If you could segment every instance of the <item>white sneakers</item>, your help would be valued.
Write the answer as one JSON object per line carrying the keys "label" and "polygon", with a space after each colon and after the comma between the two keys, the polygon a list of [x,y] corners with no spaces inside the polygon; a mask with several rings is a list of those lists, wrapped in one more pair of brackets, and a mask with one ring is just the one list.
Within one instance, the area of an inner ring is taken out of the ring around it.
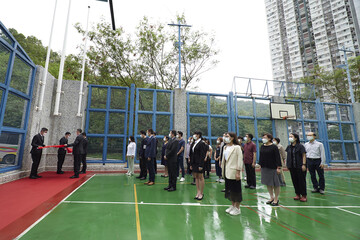
{"label": "white sneakers", "polygon": [[127,172],[126,175],[128,176],[132,176],[134,174],[131,172]]}
{"label": "white sneakers", "polygon": [[241,213],[240,209],[236,208],[237,207],[230,206],[227,210],[226,208],[226,213],[230,213],[228,214],[235,216],[240,214]]}
{"label": "white sneakers", "polygon": [[224,183],[226,181],[224,179],[220,179],[219,181],[220,183]]}
{"label": "white sneakers", "polygon": [[216,182],[219,182],[220,180],[221,179],[216,179]]}
{"label": "white sneakers", "polygon": [[181,177],[180,182],[184,182],[185,180],[185,178],[183,177]]}

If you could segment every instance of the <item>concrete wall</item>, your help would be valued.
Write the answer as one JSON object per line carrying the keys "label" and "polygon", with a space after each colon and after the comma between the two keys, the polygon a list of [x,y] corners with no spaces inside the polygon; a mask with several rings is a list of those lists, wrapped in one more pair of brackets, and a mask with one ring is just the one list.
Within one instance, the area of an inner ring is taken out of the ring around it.
{"label": "concrete wall", "polygon": [[356,124],[356,128],[358,140],[360,141],[360,103],[354,103],[353,106],[354,119]]}
{"label": "concrete wall", "polygon": [[[0,183],[6,182],[23,177],[28,176],[30,171],[32,162],[30,154],[31,144],[32,137],[38,133],[43,126],[49,129],[48,133],[45,137],[45,145],[51,145],[58,144],[60,139],[66,131],[72,132],[72,135],[69,141],[73,141],[76,136],[75,132],[77,128],[84,128],[85,121],[85,110],[87,99],[87,83],[84,83],[84,90],[85,94],[83,98],[82,109],[83,117],[77,117],[78,100],[80,85],[80,81],[75,81],[63,80],[62,90],[65,92],[61,95],[60,108],[61,116],[54,116],[53,114],[57,81],[54,77],[48,74],[45,89],[45,93],[42,112],[35,109],[39,105],[40,91],[40,86],[39,81],[41,80],[44,73],[44,68],[38,65],[34,83],[33,98],[30,111],[28,128],[23,157],[21,170],[18,170],[0,174]],[[56,165],[57,158],[56,149],[44,149],[41,161],[39,168],[39,172],[51,169]],[[70,155],[66,157],[65,164],[67,166],[72,166],[73,162],[72,156]]]}

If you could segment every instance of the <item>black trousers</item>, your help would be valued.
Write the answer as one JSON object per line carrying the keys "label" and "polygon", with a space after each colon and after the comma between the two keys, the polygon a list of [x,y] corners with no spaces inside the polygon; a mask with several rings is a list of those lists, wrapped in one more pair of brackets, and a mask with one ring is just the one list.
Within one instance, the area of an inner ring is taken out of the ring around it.
{"label": "black trousers", "polygon": [[66,153],[62,154],[63,153],[58,153],[58,157],[57,168],[57,172],[61,172],[62,171],[62,167],[65,159]]}
{"label": "black trousers", "polygon": [[256,187],[256,177],[255,168],[252,167],[252,164],[245,164],[246,176],[247,184],[248,186],[252,186]]}
{"label": "black trousers", "polygon": [[152,161],[154,162],[154,171],[156,175],[157,173],[157,162],[155,157]]}
{"label": "black trousers", "polygon": [[37,176],[38,174],[38,169],[40,162],[42,154],[36,154],[32,153],[31,155],[33,163],[32,162],[32,166],[30,176]]}
{"label": "black trousers", "polygon": [[147,176],[147,159],[146,161],[145,157],[140,157],[139,161],[140,160],[139,166],[140,164],[140,176],[142,179],[142,177],[146,178]]}
{"label": "black trousers", "polygon": [[176,156],[174,159],[168,159],[167,164],[168,162],[168,166],[169,182],[169,187],[176,189],[177,176],[178,170],[178,164]]}
{"label": "black trousers", "polygon": [[[313,188],[316,189],[325,190],[325,184],[324,171],[325,170],[320,167],[321,161],[321,159],[317,160],[313,160],[307,159],[307,165],[311,178],[313,184]],[[317,181],[316,172],[318,173],[319,177],[319,181]]]}
{"label": "black trousers", "polygon": [[[84,172],[85,174],[87,167],[86,157],[87,155],[86,154],[82,154],[81,157],[81,161],[83,165],[81,172]],[[79,168],[80,170],[80,167]]]}
{"label": "black trousers", "polygon": [[80,169],[81,159],[81,154],[74,154],[74,176],[79,176]]}
{"label": "black trousers", "polygon": [[154,158],[151,158],[151,160],[146,160],[147,168],[149,172],[149,181],[151,182],[155,182],[155,177],[154,162],[153,164]]}
{"label": "black trousers", "polygon": [[190,158],[184,158],[186,159],[187,167],[187,174],[191,174],[192,171],[190,169]]}
{"label": "black trousers", "polygon": [[306,181],[306,171],[302,171],[302,169],[300,168],[289,168],[290,173],[293,184],[295,189],[295,193],[298,195],[307,196]]}

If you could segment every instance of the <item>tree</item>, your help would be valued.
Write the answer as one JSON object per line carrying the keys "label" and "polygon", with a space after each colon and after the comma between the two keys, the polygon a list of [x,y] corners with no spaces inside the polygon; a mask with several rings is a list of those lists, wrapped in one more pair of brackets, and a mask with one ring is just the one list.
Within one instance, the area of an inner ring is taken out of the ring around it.
{"label": "tree", "polygon": [[[173,89],[177,86],[178,62],[177,57],[178,49],[175,43],[177,40],[177,31],[161,23],[152,24],[146,16],[140,22],[136,30],[134,37],[127,35],[121,27],[113,31],[109,23],[103,21],[98,23],[96,27],[89,31],[89,35],[91,46],[87,52],[89,68],[91,72],[91,78],[86,80],[92,83],[127,86],[134,84],[138,87],[149,87],[167,89]],[[199,81],[199,77],[202,73],[215,67],[218,61],[212,58],[218,54],[218,50],[214,49],[214,35],[194,30],[184,29],[182,39],[183,43],[182,50],[182,61],[184,72],[182,80],[186,89],[191,83]],[[79,23],[75,26],[79,33],[85,35],[85,32]],[[179,20],[186,23],[185,16],[180,16]]]}
{"label": "tree", "polygon": [[[333,71],[326,71],[320,67],[316,66],[313,71],[310,77],[301,78],[301,82],[305,83],[314,84],[320,94],[320,97],[329,96],[333,100],[337,102],[343,103],[347,103],[351,102],[350,98],[348,81],[346,71],[345,69],[337,69]],[[360,56],[349,59],[349,67],[352,83],[354,94],[355,101],[359,102],[360,98]]]}

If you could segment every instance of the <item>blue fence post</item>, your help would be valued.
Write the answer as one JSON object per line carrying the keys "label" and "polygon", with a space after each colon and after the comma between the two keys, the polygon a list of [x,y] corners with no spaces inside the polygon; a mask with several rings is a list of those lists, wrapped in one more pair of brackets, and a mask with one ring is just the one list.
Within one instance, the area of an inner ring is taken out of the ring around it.
{"label": "blue fence post", "polygon": [[347,163],[347,159],[345,146],[344,141],[342,129],[341,118],[339,110],[339,105],[337,104],[335,105],[336,109],[337,119],[339,123],[338,126],[339,131],[340,135],[341,144],[342,146],[343,158],[345,162],[346,163]]}
{"label": "blue fence post", "polygon": [[322,103],[321,103],[319,98],[317,98],[315,102],[316,110],[316,111],[318,122],[319,138],[321,139],[325,149],[326,161],[327,164],[330,165],[331,158],[330,147],[328,139],[326,121],[324,108]]}
{"label": "blue fence post", "polygon": [[238,134],[237,130],[235,128],[235,122],[234,118],[235,114],[234,107],[234,97],[233,92],[229,92],[228,101],[228,127],[230,131],[235,132],[236,132],[238,136]]}
{"label": "blue fence post", "polygon": [[135,134],[137,134],[133,132],[134,122],[134,108],[135,86],[134,84],[131,84],[130,91],[130,108],[128,112],[129,116],[129,127],[128,134],[129,136]]}

